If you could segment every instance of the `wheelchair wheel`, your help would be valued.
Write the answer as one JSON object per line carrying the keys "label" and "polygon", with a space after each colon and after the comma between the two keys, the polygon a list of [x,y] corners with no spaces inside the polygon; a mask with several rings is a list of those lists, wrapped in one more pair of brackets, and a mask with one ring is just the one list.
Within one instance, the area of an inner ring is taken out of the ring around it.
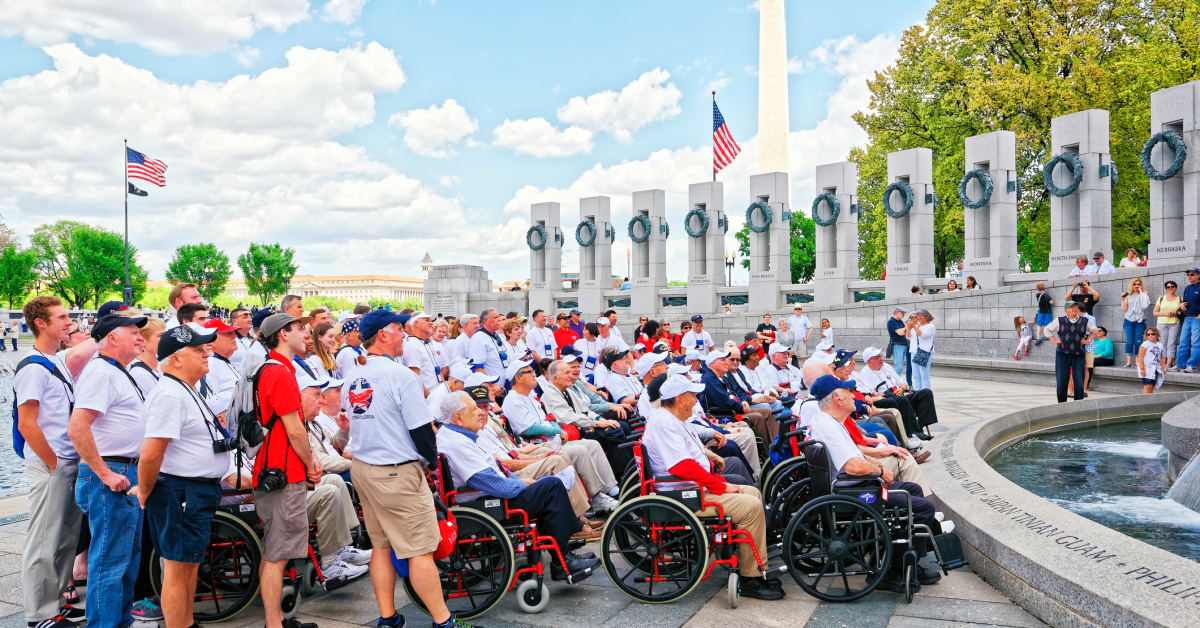
{"label": "wheelchair wheel", "polygon": [[865,596],[877,586],[885,576],[892,557],[891,535],[882,517],[872,508],[854,499],[839,495],[826,495],[811,501],[793,517],[784,534],[784,559],[794,580],[809,595],[828,602],[849,602]]}
{"label": "wheelchair wheel", "polygon": [[767,511],[767,540],[769,546],[780,542],[788,525],[796,513],[812,499],[811,483],[810,479],[806,478],[789,486],[778,495],[770,505]]}
{"label": "wheelchair wheel", "polygon": [[[499,603],[507,591],[513,579],[515,556],[509,537],[500,523],[482,511],[456,506],[450,509],[457,521],[458,535],[457,545],[447,558],[435,561],[441,583],[443,596],[450,611],[467,620],[482,615]],[[404,591],[412,603],[422,611],[428,613],[427,607],[417,594],[408,578],[403,578]]]}
{"label": "wheelchair wheel", "polygon": [[760,457],[760,464],[761,468],[759,474],[756,488],[760,489],[760,493],[765,494],[765,483],[775,466],[774,462],[769,455],[766,457]]}
{"label": "wheelchair wheel", "polygon": [[302,595],[298,588],[289,584],[282,587],[281,602],[281,608],[282,614],[285,619],[290,619],[295,617],[302,600]]}
{"label": "wheelchair wheel", "polygon": [[618,501],[622,503],[640,495],[640,479],[635,467],[631,472],[627,471],[625,475],[620,482],[620,491]]}
{"label": "wheelchair wheel", "polygon": [[905,593],[904,595],[906,603],[911,603],[916,592],[919,586],[916,573],[917,559],[915,553],[911,551],[906,551],[903,557],[903,575],[905,582]]}
{"label": "wheelchair wheel", "polygon": [[783,461],[774,467],[770,475],[764,480],[762,495],[765,503],[772,504],[786,488],[808,477],[808,469],[807,464],[803,457],[796,457]]}
{"label": "wheelchair wheel", "polygon": [[601,555],[606,574],[621,591],[639,601],[654,603],[672,602],[693,591],[704,575],[709,549],[708,533],[695,514],[680,503],[660,496],[649,495],[637,497],[621,504],[606,523],[601,542]]}
{"label": "wheelchair wheel", "polygon": [[516,590],[518,607],[522,612],[530,614],[540,613],[548,605],[550,594],[548,586],[544,583],[539,587],[536,579],[531,578],[524,581],[518,586]]}
{"label": "wheelchair wheel", "polygon": [[299,589],[302,595],[311,597],[316,591],[319,585],[317,573],[315,565],[310,561],[306,561],[299,582]]}
{"label": "wheelchair wheel", "polygon": [[730,609],[736,609],[740,601],[740,577],[739,573],[735,571],[731,571],[728,577],[727,586],[727,595]]}
{"label": "wheelchair wheel", "polygon": [[[210,536],[203,560],[198,569],[194,606],[194,617],[197,622],[220,622],[236,616],[255,600],[259,587],[259,567],[261,559],[261,542],[249,524],[232,514],[218,510],[210,525]],[[162,563],[157,550],[153,550],[150,558],[151,580],[155,593],[161,595]]]}

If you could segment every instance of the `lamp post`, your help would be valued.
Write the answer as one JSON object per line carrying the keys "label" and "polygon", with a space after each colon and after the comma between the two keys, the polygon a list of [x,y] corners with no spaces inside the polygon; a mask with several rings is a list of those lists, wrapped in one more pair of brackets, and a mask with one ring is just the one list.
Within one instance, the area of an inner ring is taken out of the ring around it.
{"label": "lamp post", "polygon": [[725,265],[727,268],[727,286],[732,286],[732,269],[736,262],[736,253],[731,254],[727,253],[725,257]]}

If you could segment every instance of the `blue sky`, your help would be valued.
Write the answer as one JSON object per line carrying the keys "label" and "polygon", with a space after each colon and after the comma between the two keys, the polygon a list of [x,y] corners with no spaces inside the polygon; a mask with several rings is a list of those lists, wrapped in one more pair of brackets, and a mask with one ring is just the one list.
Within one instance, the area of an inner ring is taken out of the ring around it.
{"label": "blue sky", "polygon": [[[0,104],[26,105],[0,125],[0,161],[70,170],[43,181],[20,166],[0,176],[0,211],[23,235],[42,222],[73,217],[120,229],[119,139],[169,164],[168,185],[130,207],[149,219],[137,220],[130,231],[157,279],[177,244],[213,240],[234,256],[253,241],[279,241],[297,248],[303,274],[380,273],[414,276],[426,248],[438,263],[484,264],[495,281],[527,277],[524,237],[529,201],[562,200],[564,224],[574,225],[578,195],[611,194],[617,224],[633,189],[667,188],[670,219],[681,221],[687,182],[706,181],[711,126],[710,85],[719,84],[718,101],[735,137],[747,150],[728,171],[726,206],[733,218],[742,204],[738,192],[753,169],[757,106],[758,13],[745,2],[408,2],[373,0],[198,1],[202,14],[115,15],[104,1],[92,8],[51,0],[31,6],[0,1]],[[832,11],[827,3],[787,3],[790,92],[794,205],[811,196],[811,167],[840,159],[861,136],[846,120],[867,104],[862,81],[892,60],[901,30],[923,19],[932,2],[857,2]],[[557,132],[577,133],[554,152],[524,135],[496,146],[498,125],[540,118]],[[578,102],[578,115],[562,113],[571,99],[636,87],[625,98]],[[671,275],[685,274],[679,240],[671,242]],[[433,106],[435,117],[410,119],[410,128],[389,119]],[[605,127],[608,116],[628,118],[622,130]],[[405,142],[424,131],[425,145]],[[136,102],[121,112],[121,98]]]}

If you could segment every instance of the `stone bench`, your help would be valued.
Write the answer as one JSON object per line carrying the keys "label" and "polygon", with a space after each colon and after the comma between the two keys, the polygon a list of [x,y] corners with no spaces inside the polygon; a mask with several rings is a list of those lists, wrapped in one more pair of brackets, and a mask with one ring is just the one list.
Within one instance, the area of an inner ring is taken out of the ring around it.
{"label": "stone bench", "polygon": [[[1017,361],[1007,358],[982,358],[935,354],[932,365],[932,374],[952,377],[1044,385],[1053,384],[1055,373],[1053,362],[1027,360]],[[1118,393],[1140,393],[1143,387],[1136,366],[1131,368],[1113,367],[1095,367],[1091,386],[1096,390]],[[1159,392],[1190,391],[1200,390],[1200,373],[1169,372]]]}

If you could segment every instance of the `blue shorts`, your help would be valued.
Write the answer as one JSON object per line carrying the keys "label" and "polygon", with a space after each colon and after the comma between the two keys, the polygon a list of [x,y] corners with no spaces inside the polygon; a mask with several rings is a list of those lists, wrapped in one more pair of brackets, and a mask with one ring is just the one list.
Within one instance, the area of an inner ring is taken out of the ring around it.
{"label": "blue shorts", "polygon": [[1152,386],[1156,384],[1156,379],[1146,378],[1141,378],[1141,380],[1144,386],[1145,385]]}
{"label": "blue shorts", "polygon": [[1052,313],[1038,313],[1036,316],[1036,326],[1047,326],[1053,321],[1054,317]]}
{"label": "blue shorts", "polygon": [[192,479],[160,474],[152,491],[146,502],[145,511],[153,544],[161,556],[167,560],[185,563],[202,563],[210,537],[210,525],[221,497],[219,480]]}

